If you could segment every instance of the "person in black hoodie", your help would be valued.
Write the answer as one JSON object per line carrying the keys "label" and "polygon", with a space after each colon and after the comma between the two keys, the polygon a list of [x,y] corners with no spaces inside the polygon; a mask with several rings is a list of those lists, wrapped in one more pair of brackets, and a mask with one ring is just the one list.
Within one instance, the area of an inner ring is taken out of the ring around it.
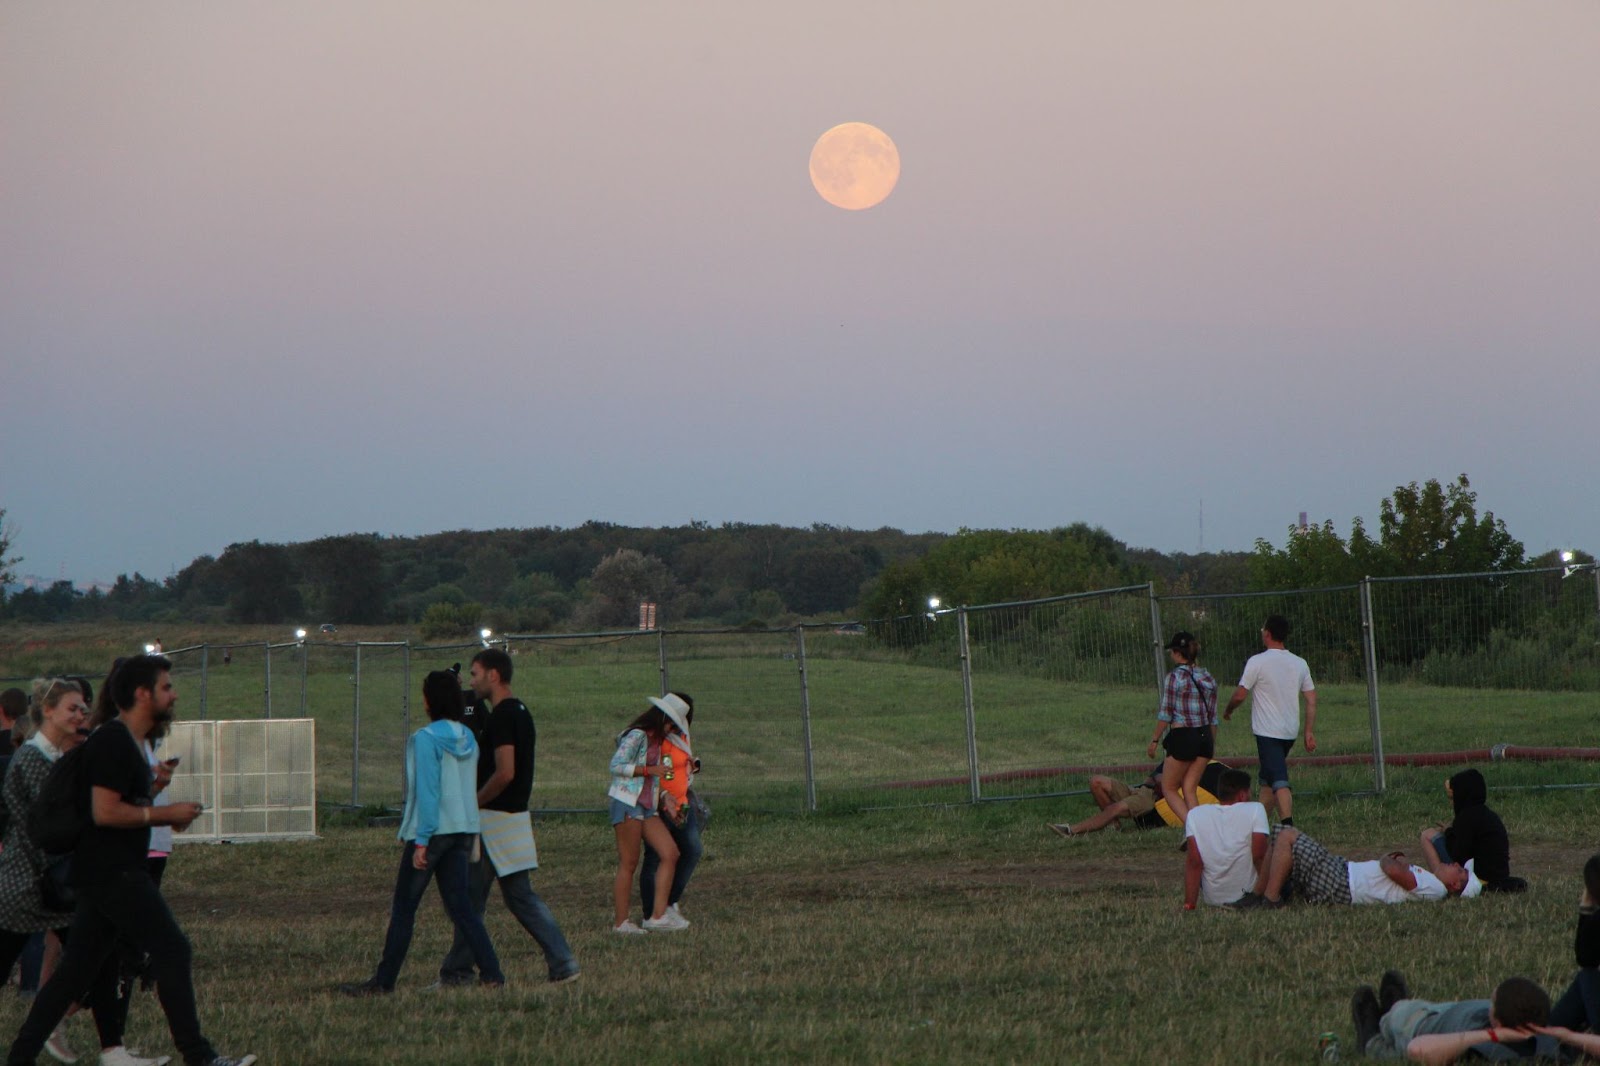
{"label": "person in black hoodie", "polygon": [[1487,787],[1483,776],[1477,769],[1467,769],[1451,777],[1445,786],[1453,804],[1456,817],[1450,826],[1437,825],[1423,829],[1422,840],[1436,852],[1441,862],[1465,865],[1469,861],[1474,861],[1474,872],[1488,892],[1520,892],[1526,889],[1526,881],[1510,875],[1508,834],[1499,815],[1486,805]]}
{"label": "person in black hoodie", "polygon": [[1588,858],[1583,870],[1584,891],[1580,898],[1574,950],[1579,971],[1551,1011],[1550,1024],[1600,1033],[1600,907],[1600,853]]}

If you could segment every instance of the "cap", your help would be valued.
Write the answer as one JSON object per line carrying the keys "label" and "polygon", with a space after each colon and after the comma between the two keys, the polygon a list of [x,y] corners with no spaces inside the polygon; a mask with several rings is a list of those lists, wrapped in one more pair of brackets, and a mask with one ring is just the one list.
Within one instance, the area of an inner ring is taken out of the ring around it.
{"label": "cap", "polygon": [[1187,631],[1180,631],[1175,633],[1171,640],[1164,646],[1165,650],[1175,650],[1186,653],[1197,642],[1193,634]]}

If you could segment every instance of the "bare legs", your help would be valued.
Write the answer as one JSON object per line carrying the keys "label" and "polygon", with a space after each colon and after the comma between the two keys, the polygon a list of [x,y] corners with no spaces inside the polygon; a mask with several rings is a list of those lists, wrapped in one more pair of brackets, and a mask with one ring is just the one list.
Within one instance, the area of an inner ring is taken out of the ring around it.
{"label": "bare legs", "polygon": [[1261,802],[1268,812],[1269,816],[1276,812],[1281,820],[1292,818],[1292,797],[1291,790],[1287,787],[1275,789],[1267,785],[1263,785],[1260,792]]}
{"label": "bare legs", "polygon": [[642,820],[627,818],[614,825],[618,851],[619,864],[614,886],[614,925],[619,925],[628,920],[631,904],[631,890],[640,859],[642,840],[647,840],[660,859],[655,881],[653,908],[645,906],[647,917],[660,919],[665,912],[679,855],[678,848],[669,831],[657,815]]}
{"label": "bare legs", "polygon": [[1274,902],[1280,901],[1282,889],[1289,877],[1293,866],[1293,845],[1299,834],[1295,827],[1280,827],[1267,859],[1261,866],[1255,890],[1256,894]]}

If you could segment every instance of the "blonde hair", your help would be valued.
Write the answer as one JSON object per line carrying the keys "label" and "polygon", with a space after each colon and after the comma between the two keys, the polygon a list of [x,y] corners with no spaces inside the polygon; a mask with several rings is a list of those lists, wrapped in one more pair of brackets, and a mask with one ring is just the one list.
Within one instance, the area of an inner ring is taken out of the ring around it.
{"label": "blonde hair", "polygon": [[32,694],[30,700],[29,719],[35,728],[42,724],[44,708],[56,706],[66,694],[73,693],[82,696],[82,689],[76,682],[62,677],[40,678],[32,681]]}

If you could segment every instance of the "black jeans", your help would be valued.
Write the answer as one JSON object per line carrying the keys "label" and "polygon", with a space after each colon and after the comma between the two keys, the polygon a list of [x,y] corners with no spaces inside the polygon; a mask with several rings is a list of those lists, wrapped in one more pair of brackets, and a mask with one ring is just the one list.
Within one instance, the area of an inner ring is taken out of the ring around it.
{"label": "black jeans", "polygon": [[200,1030],[191,972],[192,954],[190,945],[144,865],[119,872],[105,881],[78,886],[78,900],[62,959],[50,980],[40,989],[6,1060],[13,1066],[34,1063],[46,1040],[74,1001],[80,1001],[116,950],[119,937],[150,956],[159,998],[175,1044],[187,1064],[207,1063],[216,1054]]}
{"label": "black jeans", "polygon": [[[102,1048],[121,1046],[126,1018],[126,1007],[118,1003],[118,964],[116,958],[109,958],[94,978],[87,1001],[92,1013]],[[0,930],[0,973],[8,974],[34,934]],[[68,929],[54,930],[62,943],[67,944]]]}

